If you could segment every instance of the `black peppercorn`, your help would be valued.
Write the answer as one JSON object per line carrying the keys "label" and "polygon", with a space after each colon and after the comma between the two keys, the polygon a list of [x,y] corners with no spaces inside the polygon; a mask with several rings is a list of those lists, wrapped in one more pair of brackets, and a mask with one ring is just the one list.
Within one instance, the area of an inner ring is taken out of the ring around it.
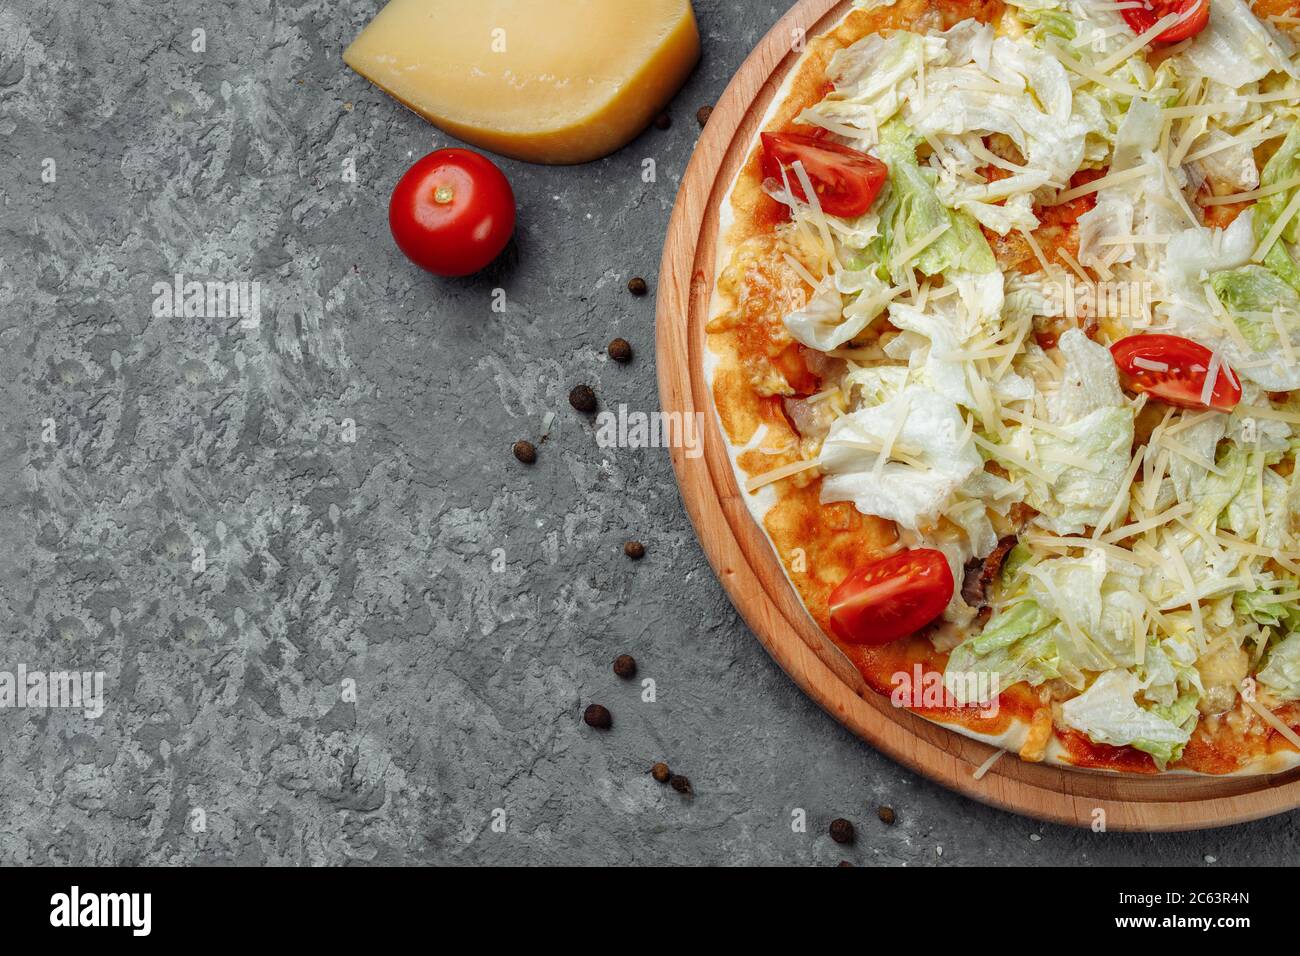
{"label": "black peppercorn", "polygon": [[893,808],[888,806],[881,806],[878,810],[878,816],[881,821],[887,825],[893,825],[896,820],[896,814]]}
{"label": "black peppercorn", "polygon": [[624,545],[623,549],[626,556],[633,560],[640,560],[645,556],[646,550],[643,544],[638,541],[627,541]]}
{"label": "black peppercorn", "polygon": [[710,118],[714,108],[711,106],[704,106],[699,109],[696,114],[697,121],[702,128],[706,125]]}
{"label": "black peppercorn", "polygon": [[653,778],[658,782],[662,784],[668,782],[671,776],[670,770],[667,763],[659,762],[653,765],[650,772]]}
{"label": "black peppercorn", "polygon": [[693,790],[691,784],[688,778],[682,775],[675,774],[670,776],[669,781],[670,786],[677,792],[684,795],[693,795]]}
{"label": "black peppercorn", "polygon": [[630,293],[636,296],[643,296],[647,294],[648,288],[648,284],[644,278],[638,276],[630,279],[627,286]]}
{"label": "black peppercorn", "polygon": [[532,443],[525,440],[520,440],[511,447],[515,458],[522,463],[531,465],[535,463],[537,459],[537,454],[535,446]]}
{"label": "black peppercorn", "polygon": [[615,674],[622,679],[630,679],[634,677],[637,671],[637,667],[635,659],[629,655],[620,655],[613,663],[613,669]]}
{"label": "black peppercorn", "polygon": [[631,345],[624,338],[615,338],[609,344],[607,348],[608,355],[615,361],[624,364],[632,360],[633,354]]}
{"label": "black peppercorn", "polygon": [[572,389],[569,395],[569,402],[574,409],[580,412],[589,414],[596,411],[598,404],[594,391],[588,385],[578,385]]}
{"label": "black peppercorn", "polygon": [[586,724],[596,729],[607,730],[612,726],[612,716],[609,710],[602,705],[594,704],[588,706],[584,712],[583,719]]}
{"label": "black peppercorn", "polygon": [[671,116],[667,113],[662,113],[655,119],[654,124],[657,129],[662,130],[666,130],[670,128],[672,124]]}
{"label": "black peppercorn", "polygon": [[830,837],[837,843],[842,844],[847,844],[852,842],[854,838],[854,828],[851,822],[843,818],[837,818],[831,821],[829,828]]}

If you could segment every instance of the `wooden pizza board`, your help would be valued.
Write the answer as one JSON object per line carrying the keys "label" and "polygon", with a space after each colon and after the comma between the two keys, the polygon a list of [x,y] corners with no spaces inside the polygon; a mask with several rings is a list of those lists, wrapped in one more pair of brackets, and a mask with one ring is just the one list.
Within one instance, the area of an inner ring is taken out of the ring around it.
{"label": "wooden pizza board", "polygon": [[775,661],[824,710],[877,749],[911,769],[983,803],[1048,821],[1088,827],[1103,819],[1106,830],[1173,831],[1226,825],[1265,817],[1300,806],[1300,769],[1276,776],[1207,777],[1187,775],[1129,776],[1024,763],[1013,754],[1004,755],[979,781],[972,774],[995,750],[987,745],[896,708],[866,687],[859,673],[807,615],[769,543],[746,509],[717,422],[703,370],[704,334],[712,288],[720,206],[757,133],[760,122],[798,53],[793,50],[795,38],[822,34],[846,13],[850,0],[801,0],[767,34],[737,72],[707,123],[681,185],[668,230],[658,285],[656,344],[661,399],[665,412],[705,413],[704,455],[689,459],[680,447],[670,450],[682,496],[708,559],[738,611]]}

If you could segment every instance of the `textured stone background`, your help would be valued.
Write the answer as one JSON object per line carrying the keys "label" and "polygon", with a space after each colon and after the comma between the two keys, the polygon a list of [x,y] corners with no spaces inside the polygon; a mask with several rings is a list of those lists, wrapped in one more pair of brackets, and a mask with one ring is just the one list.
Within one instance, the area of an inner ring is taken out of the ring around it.
{"label": "textured stone background", "polygon": [[[518,245],[484,276],[443,282],[419,273],[394,250],[385,221],[389,190],[410,161],[449,140],[344,68],[339,54],[377,9],[379,0],[178,1],[0,0],[0,470],[1,669],[56,667],[107,672],[107,711],[97,722],[63,712],[0,711],[0,861],[8,863],[835,863],[1260,863],[1295,859],[1298,815],[1187,836],[1097,835],[1020,820],[948,793],[872,752],[805,699],[746,631],[703,560],[662,450],[601,450],[564,398],[576,382],[593,384],[605,405],[654,409],[653,300],[626,294],[628,276],[654,277],[674,193],[698,132],[694,110],[713,101],[784,3],[696,0],[706,47],[703,64],[673,106],[670,131],[651,130],[613,158],[575,169],[503,163],[521,202]],[[179,272],[196,279],[260,281],[264,321],[253,331],[228,318],[153,318],[151,286]],[[617,653],[632,652],[658,687],[654,704],[609,671]],[[693,801],[652,782],[645,769],[661,758],[695,782]],[[516,438],[539,439],[547,413],[557,415],[536,467],[521,467],[508,452]],[[614,711],[615,730],[599,735],[578,719],[592,699]],[[858,844],[841,849],[824,832],[837,814],[859,823]],[[614,334],[631,340],[638,357],[624,368],[603,357]],[[619,549],[629,536],[646,542],[649,556],[634,564]],[[898,808],[892,829],[874,818],[881,802]],[[640,181],[643,158],[657,159],[658,182]],[[793,809],[807,810],[808,833],[791,832]],[[493,288],[506,289],[506,314],[490,311]],[[43,160],[55,160],[56,182],[42,182]],[[206,571],[190,569],[195,547],[206,552]],[[505,810],[505,833],[490,828],[495,807]],[[190,49],[197,28],[206,30],[206,52]]]}

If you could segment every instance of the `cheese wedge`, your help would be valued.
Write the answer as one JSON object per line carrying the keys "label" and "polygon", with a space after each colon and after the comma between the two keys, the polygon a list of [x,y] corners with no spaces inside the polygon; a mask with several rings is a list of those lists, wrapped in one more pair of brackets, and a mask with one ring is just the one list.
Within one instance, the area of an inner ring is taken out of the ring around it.
{"label": "cheese wedge", "polygon": [[344,60],[353,69],[433,124],[465,141],[517,159],[548,164],[569,164],[590,161],[615,151],[643,130],[678,90],[700,57],[699,33],[690,0],[392,0],[346,50]]}

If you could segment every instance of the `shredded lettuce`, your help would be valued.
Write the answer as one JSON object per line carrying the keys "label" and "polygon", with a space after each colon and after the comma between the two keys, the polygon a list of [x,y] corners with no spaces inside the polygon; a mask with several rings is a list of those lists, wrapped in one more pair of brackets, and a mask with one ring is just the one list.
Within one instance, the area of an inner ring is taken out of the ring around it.
{"label": "shredded lettuce", "polygon": [[860,139],[868,140],[896,114],[916,88],[915,78],[922,62],[931,63],[943,54],[944,44],[939,37],[925,37],[909,31],[897,31],[886,36],[872,33],[851,46],[835,52],[828,66],[828,75],[836,87],[837,97],[824,99],[801,114],[800,121],[816,124],[825,120],[840,129],[848,128],[860,131]]}
{"label": "shredded lettuce", "polygon": [[889,321],[903,333],[891,341],[884,351],[893,359],[908,359],[913,370],[912,378],[956,404],[969,408],[975,404],[969,389],[964,364],[946,356],[959,348],[967,333],[962,327],[961,318],[954,310],[943,306],[955,305],[955,297],[949,297],[937,306],[932,306],[924,311],[903,303],[893,303],[889,309]]}
{"label": "shredded lettuce", "polygon": [[1141,687],[1138,678],[1128,670],[1116,669],[1100,673],[1086,692],[1062,704],[1062,720],[1065,725],[1083,733],[1095,742],[1115,746],[1131,746],[1150,754],[1160,769],[1177,760],[1190,737],[1196,718],[1196,697],[1191,694],[1183,695],[1167,707],[1142,708],[1135,699]]}
{"label": "shredded lettuce", "polygon": [[1028,595],[1059,620],[1053,631],[1059,654],[1058,668],[1061,677],[1078,689],[1086,683],[1085,674],[1135,664],[1137,636],[1145,633],[1142,602],[1135,592],[1140,581],[1132,569],[1110,568],[1102,553],[1094,551],[1084,557],[1051,559],[1035,565],[1029,572]]}
{"label": "shredded lettuce", "polygon": [[1033,553],[1029,546],[1019,541],[1006,556],[1000,576],[1000,580],[1003,587],[1008,589],[1012,587],[1025,567],[1033,559]]}
{"label": "shredded lettuce", "polygon": [[[1280,602],[1276,600],[1276,591],[1262,588],[1249,591],[1238,591],[1233,596],[1232,605],[1237,614],[1249,617],[1259,624],[1275,628],[1300,629],[1300,609],[1294,601]],[[1280,585],[1291,590],[1296,587],[1296,582],[1292,580]]]}
{"label": "shredded lettuce", "polygon": [[[969,214],[952,211],[945,206],[935,191],[936,172],[922,167],[917,160],[916,149],[922,139],[903,122],[894,120],[881,130],[880,154],[889,167],[890,194],[881,213],[882,222],[886,224],[887,261],[894,283],[905,283],[909,267],[930,277],[954,270],[967,273],[988,273],[998,271],[996,260],[976,221]],[[948,228],[907,263],[902,262],[903,255],[922,239],[944,225]]]}
{"label": "shredded lettuce", "polygon": [[1258,672],[1258,679],[1273,695],[1284,701],[1300,699],[1300,631],[1290,634],[1273,646],[1269,652],[1266,666]]}
{"label": "shredded lettuce", "polygon": [[1262,546],[1282,547],[1282,533],[1288,520],[1286,513],[1288,486],[1287,481],[1266,465],[1267,455],[1256,449],[1248,454],[1246,468],[1241,488],[1228,504],[1219,519],[1219,526],[1243,538],[1254,539],[1258,533]]}
{"label": "shredded lettuce", "polygon": [[995,675],[999,691],[1023,680],[1036,685],[1059,676],[1056,669],[1057,653],[1052,635],[1053,618],[1034,601],[1028,599],[994,616],[980,634],[970,637],[951,652],[945,671],[945,685],[961,704],[970,703],[965,697],[971,685],[989,687],[992,682],[971,682],[968,677],[973,674]]}
{"label": "shredded lettuce", "polygon": [[1238,88],[1262,79],[1276,69],[1296,76],[1296,70],[1289,60],[1295,49],[1288,39],[1257,18],[1245,0],[1214,0],[1210,4],[1210,22],[1195,38],[1183,56],[1193,68],[1202,74],[1234,88]]}
{"label": "shredded lettuce", "polygon": [[855,369],[846,375],[842,387],[858,407],[868,407],[882,404],[898,395],[905,387],[909,371],[903,366],[875,366]]}
{"label": "shredded lettuce", "polygon": [[[1276,338],[1262,352],[1247,340],[1245,349],[1237,342],[1237,336],[1229,335],[1209,298],[1217,273],[1230,272],[1247,266],[1258,243],[1271,225],[1271,219],[1261,230],[1259,223],[1267,218],[1260,208],[1262,203],[1244,210],[1224,231],[1199,227],[1176,230],[1168,243],[1161,268],[1166,288],[1162,305],[1177,333],[1220,351],[1240,377],[1271,391],[1300,389],[1300,365],[1285,362],[1285,352],[1274,347]],[[1289,254],[1276,242],[1263,263],[1270,271],[1291,282],[1274,260]],[[1249,291],[1242,279],[1229,279],[1225,287],[1231,294]],[[1295,285],[1300,289],[1300,272]],[[1219,276],[1218,281],[1222,286],[1226,280]],[[1204,281],[1209,272],[1210,282]]]}
{"label": "shredded lettuce", "polygon": [[[1281,145],[1265,166],[1260,176],[1261,189],[1300,176],[1300,124],[1294,124]],[[1300,242],[1300,218],[1293,218],[1279,238],[1268,251],[1263,261],[1266,267],[1296,290],[1300,290],[1300,268],[1285,244]],[[1262,197],[1255,205],[1254,227],[1256,240],[1261,241],[1266,237],[1296,191],[1292,189]]]}
{"label": "shredded lettuce", "polygon": [[[1191,452],[1208,462],[1215,460],[1218,444],[1225,437],[1227,425],[1223,415],[1207,416],[1195,424],[1181,430],[1178,438]],[[1193,500],[1194,495],[1198,495],[1209,472],[1200,462],[1186,455],[1176,454],[1169,458],[1169,475],[1178,503],[1185,503]]]}
{"label": "shredded lettuce", "polygon": [[[1031,433],[1039,466],[1052,480],[1046,484],[1034,476],[1029,476],[1027,502],[1042,513],[1039,520],[1045,528],[1061,535],[1077,534],[1100,521],[1116,494],[1128,467],[1134,431],[1134,416],[1130,407],[1098,408],[1080,419],[1057,426],[1062,435],[1034,429]],[[1066,459],[1086,463],[1082,465],[1066,463]]]}
{"label": "shredded lettuce", "polygon": [[1246,478],[1250,458],[1245,450],[1233,444],[1228,444],[1215,461],[1220,473],[1205,472],[1203,478],[1192,482],[1191,496],[1197,505],[1190,519],[1200,526],[1212,531],[1216,528],[1221,514],[1241,490]]}
{"label": "shredded lettuce", "polygon": [[[824,475],[821,491],[821,501],[852,501],[860,512],[893,520],[913,531],[933,522],[958,488],[982,465],[972,445],[963,441],[964,423],[954,403],[919,385],[909,385],[898,394],[880,404],[842,416],[833,423],[824,441],[819,462]],[[893,436],[895,450],[909,449],[919,458],[920,467],[898,460],[881,462],[878,450]]]}
{"label": "shredded lettuce", "polygon": [[[805,346],[821,351],[830,351],[851,340],[861,332],[885,310],[887,285],[867,269],[847,276],[842,272],[837,275],[837,281],[829,279],[823,281],[810,300],[800,309],[783,317],[783,323],[792,337]],[[854,297],[846,308],[844,301],[845,287],[854,291]]]}
{"label": "shredded lettuce", "polygon": [[1124,401],[1113,360],[1108,350],[1092,342],[1077,328],[1063,334],[1058,344],[1067,361],[1060,388],[1048,398],[1048,413],[1054,428],[1050,431],[1023,426],[1014,430],[1012,448],[1030,454],[1050,481],[1036,474],[1026,475],[1028,503],[1042,513],[1039,519],[1043,526],[1057,534],[1074,534],[1098,522],[1114,499],[1129,463],[1134,431],[1133,409]]}
{"label": "shredded lettuce", "polygon": [[1051,36],[1068,42],[1074,40],[1077,35],[1077,30],[1074,18],[1064,11],[1043,8],[1022,11],[1020,15],[1021,20],[1031,25],[1030,35],[1037,42],[1042,43],[1046,37]]}
{"label": "shredded lettuce", "polygon": [[1235,323],[1248,343],[1258,352],[1281,347],[1272,316],[1274,309],[1280,309],[1279,316],[1285,334],[1293,336],[1300,323],[1300,293],[1273,271],[1254,264],[1249,264],[1238,269],[1215,273],[1210,278],[1210,284],[1222,304],[1229,310]]}
{"label": "shredded lettuce", "polygon": [[1145,652],[1144,661],[1137,671],[1142,683],[1141,696],[1153,705],[1170,706],[1183,695],[1190,695],[1198,698],[1204,693],[1199,672],[1195,667],[1199,652],[1188,636],[1166,637],[1163,641],[1149,640]]}

